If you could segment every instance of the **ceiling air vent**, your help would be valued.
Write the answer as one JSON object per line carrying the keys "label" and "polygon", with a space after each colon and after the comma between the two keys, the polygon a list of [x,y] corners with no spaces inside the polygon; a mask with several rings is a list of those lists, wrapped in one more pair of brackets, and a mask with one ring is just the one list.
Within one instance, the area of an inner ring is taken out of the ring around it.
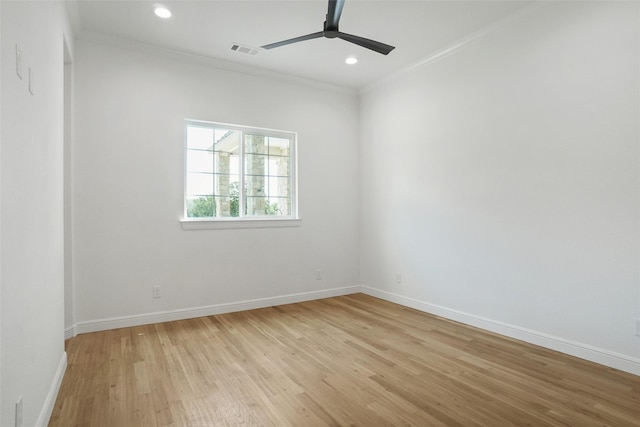
{"label": "ceiling air vent", "polygon": [[260,50],[257,48],[251,47],[235,43],[231,45],[231,50],[237,52],[245,54],[253,55],[257,55],[258,54]]}

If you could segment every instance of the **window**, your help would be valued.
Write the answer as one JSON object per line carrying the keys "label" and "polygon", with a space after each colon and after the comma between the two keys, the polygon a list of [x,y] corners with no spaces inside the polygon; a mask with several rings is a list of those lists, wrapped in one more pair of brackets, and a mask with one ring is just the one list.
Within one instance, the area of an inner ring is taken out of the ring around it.
{"label": "window", "polygon": [[297,219],[297,212],[295,174],[296,169],[295,156],[296,133],[240,126],[189,120],[186,124],[185,163],[186,174],[185,185],[185,221],[203,221]]}

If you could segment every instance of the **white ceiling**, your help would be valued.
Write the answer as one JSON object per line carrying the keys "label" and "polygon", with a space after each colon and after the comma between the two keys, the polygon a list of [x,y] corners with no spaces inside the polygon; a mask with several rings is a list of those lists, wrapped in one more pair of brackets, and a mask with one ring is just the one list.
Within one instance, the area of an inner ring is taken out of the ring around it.
{"label": "white ceiling", "polygon": [[[327,0],[305,0],[290,1],[268,0],[235,0],[109,1],[81,0],[76,2],[80,20],[81,34],[99,33],[260,68],[352,88],[362,88],[387,75],[416,63],[526,6],[529,2],[511,1],[346,0],[339,30],[396,46],[395,50],[385,56],[339,39],[320,38],[269,50],[262,50],[255,56],[231,51],[232,43],[256,47],[281,40],[321,31],[327,10]],[[154,5],[160,3],[168,7],[174,15],[165,21],[153,15]],[[350,55],[355,55],[360,61],[351,67],[343,62]]]}

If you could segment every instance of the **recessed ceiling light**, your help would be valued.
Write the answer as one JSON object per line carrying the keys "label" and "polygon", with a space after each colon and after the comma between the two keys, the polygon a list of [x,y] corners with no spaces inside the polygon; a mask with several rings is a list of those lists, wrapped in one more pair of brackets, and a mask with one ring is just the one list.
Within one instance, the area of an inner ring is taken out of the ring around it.
{"label": "recessed ceiling light", "polygon": [[156,6],[154,10],[154,12],[158,17],[163,18],[168,18],[172,15],[170,10],[162,6]]}
{"label": "recessed ceiling light", "polygon": [[351,65],[355,64],[359,61],[358,60],[356,57],[352,56],[347,58],[346,57],[345,63]]}

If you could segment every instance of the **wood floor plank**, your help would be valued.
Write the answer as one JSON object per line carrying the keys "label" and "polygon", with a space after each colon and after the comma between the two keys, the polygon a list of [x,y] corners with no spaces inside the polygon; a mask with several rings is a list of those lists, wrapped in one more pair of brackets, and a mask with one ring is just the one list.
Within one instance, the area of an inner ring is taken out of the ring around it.
{"label": "wood floor plank", "polygon": [[68,365],[49,425],[53,427],[118,427],[163,426],[187,427],[234,426],[312,427],[337,426],[591,426],[640,427],[640,377],[360,294],[236,313],[79,335],[66,342]]}

